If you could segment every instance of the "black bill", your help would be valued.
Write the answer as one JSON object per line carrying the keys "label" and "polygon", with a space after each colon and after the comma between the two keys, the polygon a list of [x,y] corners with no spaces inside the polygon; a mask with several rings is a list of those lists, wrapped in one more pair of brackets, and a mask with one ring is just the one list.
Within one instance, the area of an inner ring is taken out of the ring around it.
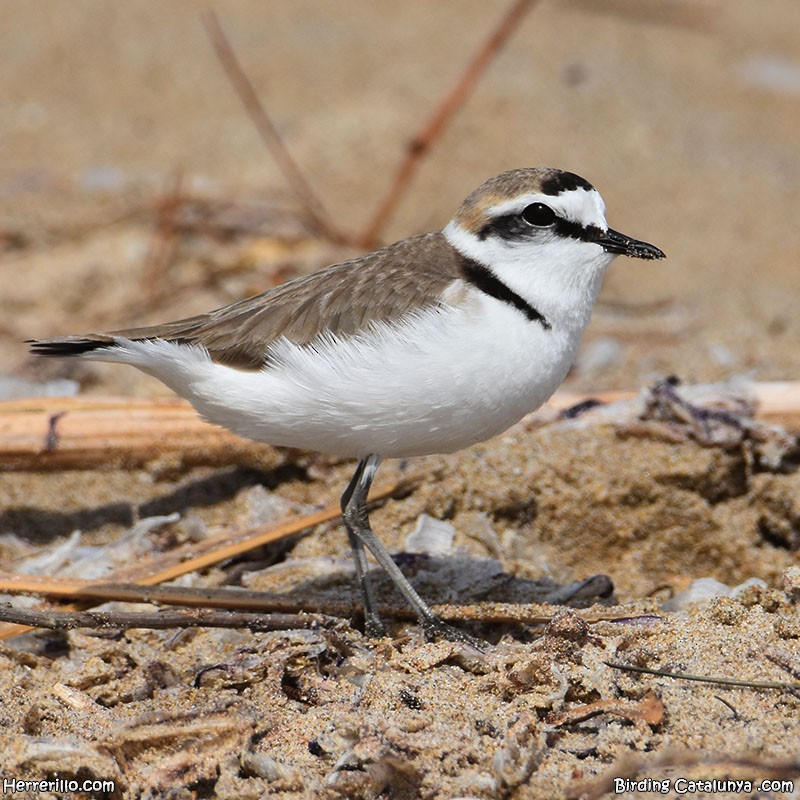
{"label": "black bill", "polygon": [[630,237],[611,229],[599,232],[592,240],[603,247],[606,252],[625,255],[631,257],[645,259],[660,259],[665,258],[665,253],[656,246]]}

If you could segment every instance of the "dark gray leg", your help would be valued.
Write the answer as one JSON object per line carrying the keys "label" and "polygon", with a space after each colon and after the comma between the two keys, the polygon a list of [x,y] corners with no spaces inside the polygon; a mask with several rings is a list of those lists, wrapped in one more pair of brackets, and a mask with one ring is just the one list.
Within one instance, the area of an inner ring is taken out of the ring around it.
{"label": "dark gray leg", "polygon": [[[344,521],[352,551],[358,585],[361,593],[364,607],[365,629],[368,636],[373,637],[383,636],[385,631],[377,609],[377,604],[368,574],[369,569],[363,542],[355,533],[348,520],[347,508],[357,487],[362,480],[367,463],[367,459],[363,459],[358,463],[356,471],[341,498],[341,507]],[[368,492],[371,481],[369,477],[366,490]],[[377,462],[372,469],[373,475],[377,468]]]}
{"label": "dark gray leg", "polygon": [[380,565],[388,574],[415,612],[427,636],[442,636],[449,639],[474,643],[471,637],[441,621],[419,595],[392,559],[389,553],[370,527],[367,508],[367,496],[380,460],[375,454],[360,460],[353,478],[341,499],[344,523],[352,546],[358,580],[364,600],[367,631],[370,634],[370,626],[377,626],[377,631],[382,631],[382,625],[376,610],[377,606],[366,574],[367,565],[364,547],[370,550]]}

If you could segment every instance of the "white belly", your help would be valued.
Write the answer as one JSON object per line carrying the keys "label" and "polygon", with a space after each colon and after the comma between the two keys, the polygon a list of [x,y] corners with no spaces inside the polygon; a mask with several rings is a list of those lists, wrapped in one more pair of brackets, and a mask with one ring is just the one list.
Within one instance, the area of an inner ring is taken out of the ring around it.
{"label": "white belly", "polygon": [[455,451],[501,432],[547,400],[563,379],[577,348],[581,330],[546,329],[505,304],[488,297],[460,307],[429,310],[394,326],[380,324],[363,334],[345,339],[322,339],[313,347],[299,347],[281,339],[269,351],[269,366],[261,371],[243,371],[213,363],[203,349],[161,341],[125,342],[123,348],[104,352],[154,375],[192,403],[205,418],[253,440],[346,456],[402,457]]}

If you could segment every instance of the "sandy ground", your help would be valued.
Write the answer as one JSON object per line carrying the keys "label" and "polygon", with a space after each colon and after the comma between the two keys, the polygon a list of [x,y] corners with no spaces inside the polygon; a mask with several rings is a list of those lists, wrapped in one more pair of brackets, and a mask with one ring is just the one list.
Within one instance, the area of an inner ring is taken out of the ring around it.
{"label": "sandy ground", "polygon": [[[679,425],[643,429],[618,421],[512,432],[461,454],[384,468],[430,469],[430,481],[375,511],[373,521],[392,552],[399,552],[423,513],[452,524],[454,539],[445,554],[404,558],[404,566],[430,600],[546,602],[560,586],[601,573],[613,580],[613,596],[584,598],[543,629],[507,624],[473,628],[489,642],[484,652],[448,642],[423,643],[414,626],[393,628],[394,639],[372,642],[350,627],[310,632],[134,631],[112,638],[82,632],[24,637],[0,647],[3,778],[112,778],[116,797],[476,797],[649,796],[635,789],[615,795],[612,777],[640,780],[677,778],[751,780],[754,788],[715,796],[753,796],[764,777],[799,782],[797,692],[710,686],[619,672],[604,661],[758,680],[797,681],[800,669],[798,477],[792,459],[772,470],[747,435],[731,446],[707,446]],[[662,246],[669,261],[615,263],[567,387],[573,389],[639,388],[671,372],[693,384],[747,374],[759,380],[796,379],[798,371],[800,59],[800,6],[793,0],[699,4],[704,27],[645,21],[620,13],[646,4],[551,2],[535,7],[426,162],[386,232],[387,240],[441,227],[471,188],[503,168],[547,163],[583,174],[602,191],[613,227]],[[83,392],[152,396],[167,390],[131,369],[31,361],[21,341],[30,337],[159,321],[209,309],[354,252],[307,236],[290,194],[214,58],[194,2],[54,2],[5,4],[0,69],[0,374],[22,380],[75,379]],[[360,231],[386,188],[397,158],[499,13],[485,3],[219,2],[212,4],[290,148],[340,227]],[[179,511],[181,518],[144,538],[145,552],[166,548],[222,521],[243,524],[336,501],[352,467],[285,453],[284,466],[264,475],[234,464],[228,470],[7,473],[0,480],[0,549],[10,567],[39,550],[49,553],[80,528],[84,547],[114,541],[140,518]],[[200,583],[351,596],[346,540],[335,525],[297,542],[285,562],[267,553],[196,578]],[[733,586],[753,577],[765,582],[737,595],[665,612],[663,602],[705,576]],[[627,613],[628,622],[584,622],[597,609]],[[785,786],[762,797],[798,797]],[[185,227],[165,237],[165,218]],[[170,211],[175,186],[182,201]]]}

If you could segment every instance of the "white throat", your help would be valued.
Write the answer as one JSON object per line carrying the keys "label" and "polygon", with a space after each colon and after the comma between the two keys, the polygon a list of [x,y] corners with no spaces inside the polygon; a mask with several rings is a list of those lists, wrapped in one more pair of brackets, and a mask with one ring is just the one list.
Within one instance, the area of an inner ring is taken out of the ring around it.
{"label": "white throat", "polygon": [[546,241],[533,243],[501,240],[496,237],[480,238],[453,220],[445,228],[443,232],[449,243],[463,255],[487,267],[497,278],[545,316],[552,325],[580,333],[587,325],[606,269],[614,258],[599,245],[575,239],[553,236]]}

